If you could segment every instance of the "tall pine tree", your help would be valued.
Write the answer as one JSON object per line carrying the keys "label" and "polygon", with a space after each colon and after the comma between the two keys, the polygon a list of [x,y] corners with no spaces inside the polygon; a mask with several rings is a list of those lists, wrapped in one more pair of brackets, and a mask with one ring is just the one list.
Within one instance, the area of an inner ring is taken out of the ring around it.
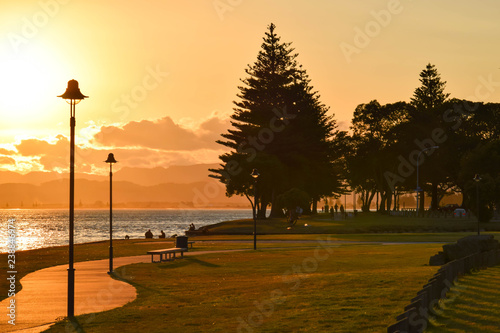
{"label": "tall pine tree", "polygon": [[441,106],[446,101],[450,94],[444,92],[446,84],[446,81],[442,81],[438,72],[435,66],[429,63],[424,70],[421,71],[420,78],[421,86],[415,89],[413,97],[411,99],[411,103],[419,110],[431,111]]}
{"label": "tall pine tree", "polygon": [[216,142],[229,148],[230,152],[220,156],[222,163],[220,169],[211,169],[212,176],[226,184],[226,195],[246,195],[250,200],[253,193],[253,179],[249,176],[253,168],[259,169],[260,176],[258,182],[259,216],[263,218],[267,206],[272,205],[271,216],[278,216],[281,211],[276,202],[278,196],[292,188],[298,188],[308,193],[313,203],[322,196],[331,194],[339,189],[339,181],[334,142],[335,136],[339,134],[333,117],[327,115],[328,108],[319,101],[319,96],[310,85],[310,81],[306,73],[296,61],[297,55],[291,47],[291,43],[283,43],[275,32],[275,25],[270,23],[255,63],[246,69],[248,77],[241,80],[243,84],[240,89],[231,120],[232,128],[221,136],[225,139]]}
{"label": "tall pine tree", "polygon": [[[411,104],[416,108],[413,114],[413,118],[410,123],[415,129],[416,139],[423,140],[432,137],[432,133],[428,131],[431,128],[440,128],[442,117],[439,113],[443,104],[447,101],[449,94],[444,92],[447,81],[442,81],[440,75],[435,66],[429,63],[424,70],[421,71],[420,77],[421,86],[415,89],[414,94],[411,100]],[[437,167],[442,163],[435,156],[426,163],[427,167],[422,172],[422,178],[424,182],[422,186],[425,190],[425,180],[430,181],[431,185],[429,192],[432,198],[431,205],[431,209],[436,210],[439,204],[438,199],[438,186],[445,176],[442,171]],[[425,199],[424,192],[420,192],[420,205],[419,209],[423,211],[425,207]],[[430,150],[429,154],[433,153]]]}

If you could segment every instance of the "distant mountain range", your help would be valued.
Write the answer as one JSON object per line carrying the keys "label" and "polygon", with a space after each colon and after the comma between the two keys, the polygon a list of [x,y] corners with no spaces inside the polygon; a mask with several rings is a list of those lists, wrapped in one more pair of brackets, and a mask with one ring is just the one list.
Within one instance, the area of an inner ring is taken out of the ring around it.
{"label": "distant mountain range", "polygon": [[[218,166],[215,164],[201,164],[188,166],[174,166],[167,168],[159,167],[151,169],[141,168],[123,168],[113,174],[113,207],[142,208],[167,208],[248,207],[249,203],[246,198],[238,197],[226,198],[224,186],[217,181],[208,177],[208,169]],[[8,171],[0,171],[0,208],[46,208],[67,207],[69,200],[69,174],[61,174],[54,172],[31,172],[24,175]],[[77,174],[75,184],[75,208],[103,208],[109,206],[109,176],[82,174]]]}
{"label": "distant mountain range", "polygon": [[[125,167],[113,173],[113,179],[117,181],[128,181],[139,185],[148,186],[157,185],[163,183],[171,183],[184,184],[196,182],[202,182],[210,180],[208,168],[217,168],[218,164],[198,164],[187,166],[173,166],[166,168],[162,167],[150,168],[137,168]],[[69,179],[69,173],[45,172],[38,171],[22,174],[10,171],[0,171],[0,184],[11,183],[30,184],[39,185],[50,181],[64,179]],[[109,181],[109,175],[94,175],[81,173],[75,175],[75,179],[81,179],[101,181]]]}

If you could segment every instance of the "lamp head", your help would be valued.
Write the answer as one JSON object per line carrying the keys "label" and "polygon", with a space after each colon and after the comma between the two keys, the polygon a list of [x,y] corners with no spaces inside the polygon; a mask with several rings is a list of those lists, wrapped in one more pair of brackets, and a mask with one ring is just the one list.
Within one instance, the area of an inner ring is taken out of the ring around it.
{"label": "lamp head", "polygon": [[260,175],[257,170],[258,169],[253,169],[252,174],[251,172],[251,176],[255,179],[257,179]]}
{"label": "lamp head", "polygon": [[88,96],[83,95],[80,90],[79,87],[78,81],[74,80],[69,80],[68,83],[67,88],[64,94],[58,96],[56,97],[60,97],[64,99],[75,100],[81,100],[88,97]]}
{"label": "lamp head", "polygon": [[109,163],[117,163],[117,162],[114,157],[114,154],[113,153],[109,153],[107,160],[104,162]]}
{"label": "lamp head", "polygon": [[477,182],[481,181],[482,178],[478,175],[480,174],[475,174],[475,177],[472,179]]}

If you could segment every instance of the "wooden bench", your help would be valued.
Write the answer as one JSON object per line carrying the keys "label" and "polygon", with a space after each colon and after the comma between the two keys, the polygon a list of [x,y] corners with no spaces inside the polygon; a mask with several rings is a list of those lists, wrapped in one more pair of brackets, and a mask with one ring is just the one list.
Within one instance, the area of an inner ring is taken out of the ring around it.
{"label": "wooden bench", "polygon": [[189,241],[187,242],[191,249],[193,248],[193,243],[194,245],[195,241]]}
{"label": "wooden bench", "polygon": [[[179,253],[181,254],[180,260],[181,259],[183,258],[183,253],[189,250],[186,248],[168,248],[170,249],[166,249],[152,250],[147,252],[147,254],[151,254],[151,259],[153,263],[168,261],[171,261],[176,259],[176,254]],[[154,258],[155,254],[160,256],[160,260],[155,262]]]}

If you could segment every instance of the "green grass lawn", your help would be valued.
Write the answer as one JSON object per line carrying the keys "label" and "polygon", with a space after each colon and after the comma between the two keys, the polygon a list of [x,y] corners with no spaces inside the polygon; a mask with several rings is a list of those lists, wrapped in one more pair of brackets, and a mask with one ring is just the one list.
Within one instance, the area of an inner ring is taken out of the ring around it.
{"label": "green grass lawn", "polygon": [[500,265],[489,269],[479,271],[461,278],[455,286],[451,288],[446,300],[440,302],[440,306],[437,312],[438,315],[432,320],[426,332],[434,333],[449,332],[500,332],[500,292],[499,288],[500,284]]}
{"label": "green grass lawn", "polygon": [[[318,242],[313,248],[250,251],[199,255],[168,263],[154,264],[147,263],[125,266],[116,270],[119,277],[137,288],[138,296],[136,300],[120,308],[100,313],[78,316],[77,319],[85,332],[227,332],[231,331],[252,332],[384,332],[409,301],[438,268],[427,266],[428,259],[442,247],[437,244],[386,245],[344,245],[333,247],[321,247]],[[63,332],[67,323],[61,322],[48,332]]]}

